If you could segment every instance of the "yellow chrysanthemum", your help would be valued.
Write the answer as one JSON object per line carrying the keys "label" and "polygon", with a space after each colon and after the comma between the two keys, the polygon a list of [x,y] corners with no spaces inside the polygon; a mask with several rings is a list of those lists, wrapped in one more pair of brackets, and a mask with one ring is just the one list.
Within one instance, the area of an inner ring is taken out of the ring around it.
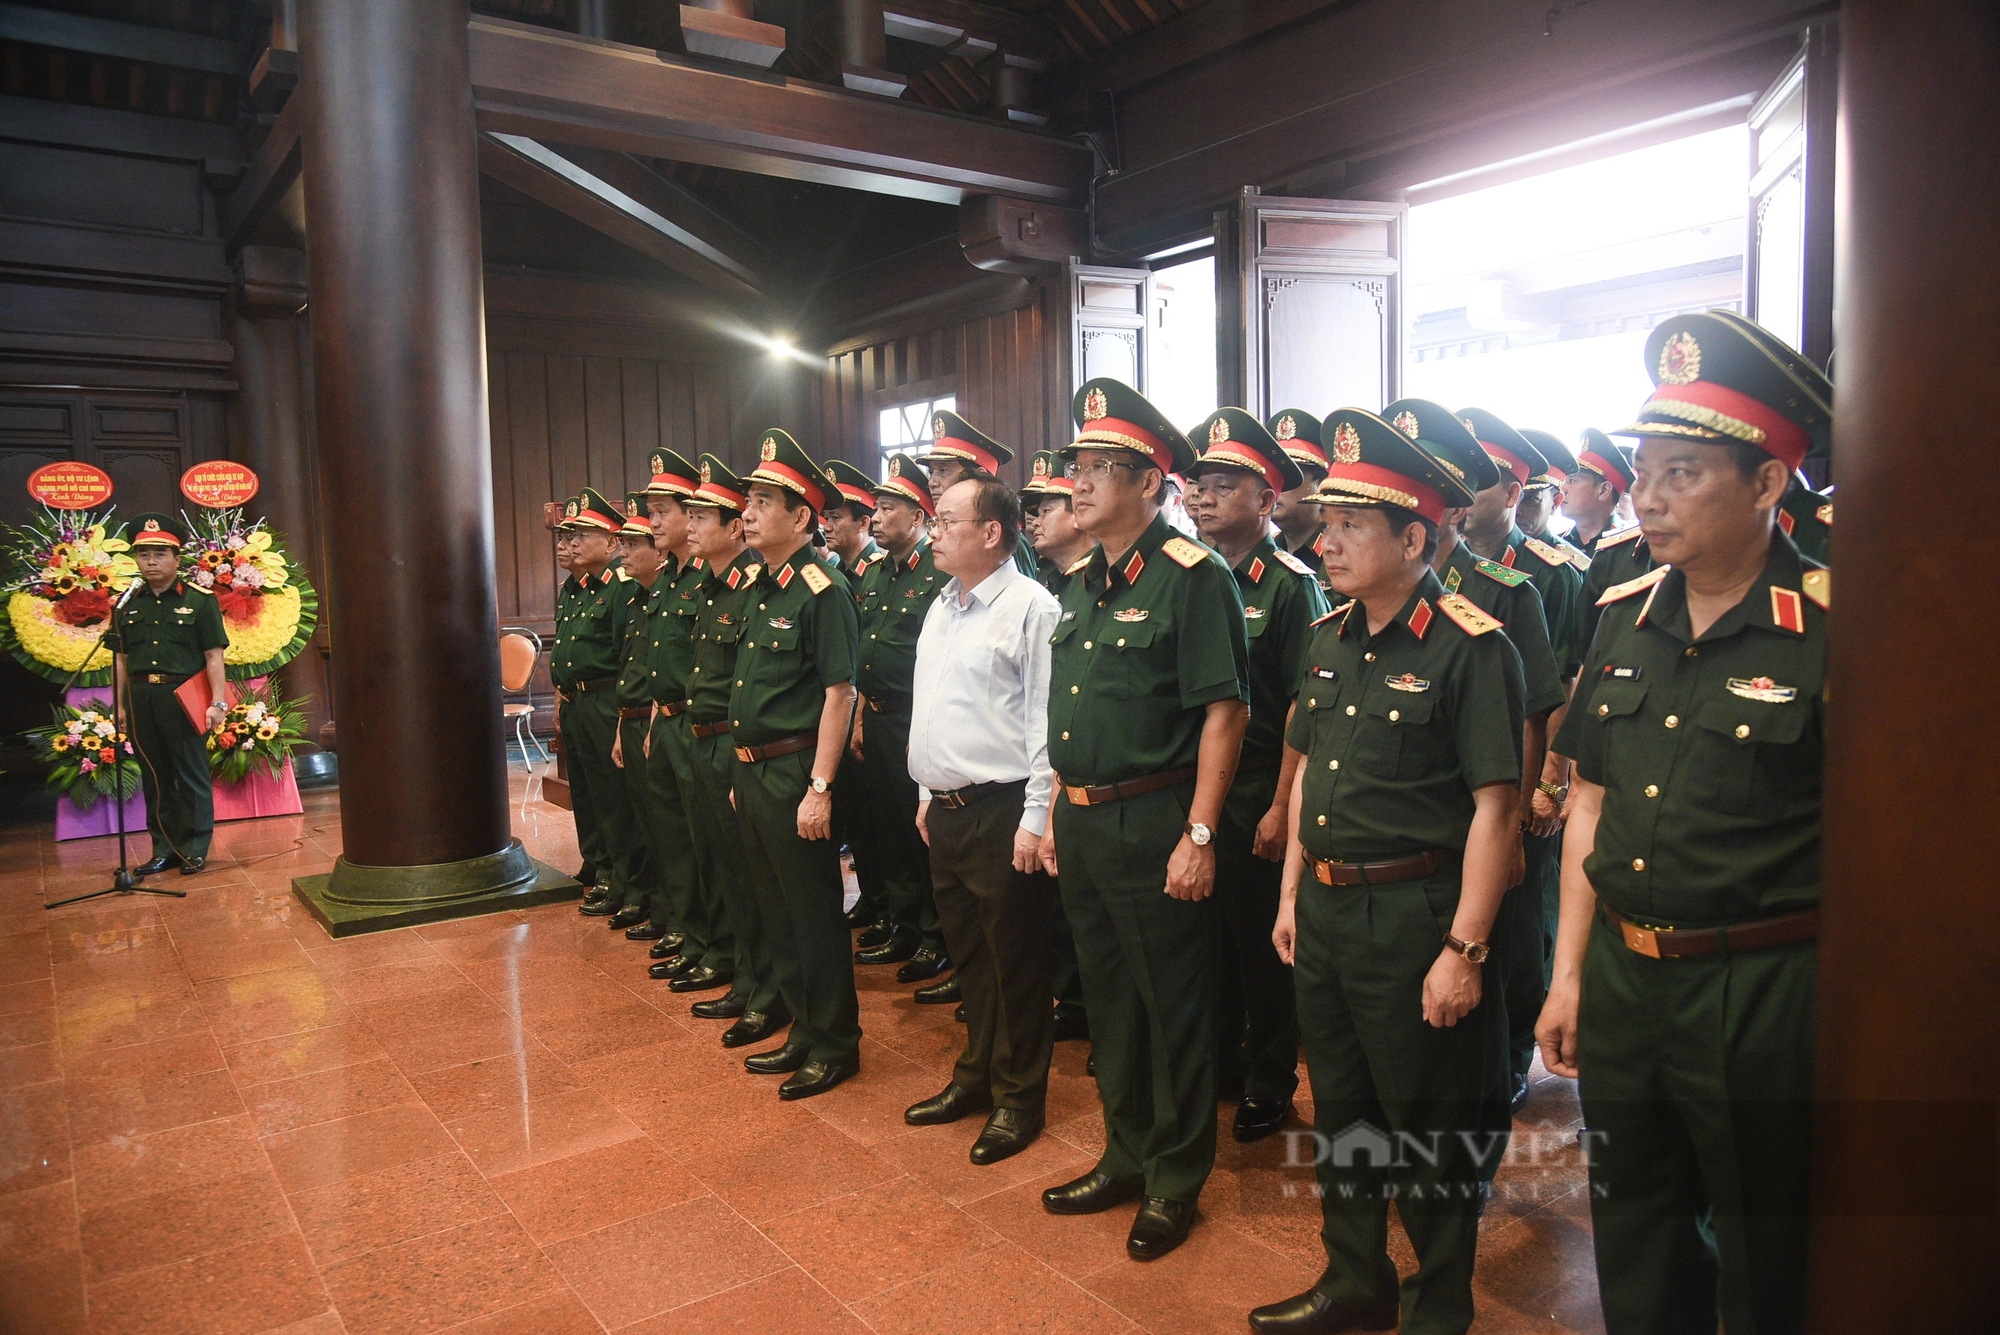
{"label": "yellow chrysanthemum", "polygon": [[229,640],[224,662],[231,665],[242,665],[262,662],[273,657],[285,648],[299,628],[301,613],[301,600],[298,590],[288,586],[267,589],[257,601],[257,615],[248,622],[224,621]]}
{"label": "yellow chrysanthemum", "polygon": [[[22,647],[33,658],[67,673],[75,670],[97,642],[102,626],[79,627],[68,625],[54,615],[52,603],[20,590],[8,598],[7,611],[11,625]],[[100,647],[82,670],[89,672],[111,667],[112,654]],[[293,623],[297,618],[296,598],[293,609]]]}

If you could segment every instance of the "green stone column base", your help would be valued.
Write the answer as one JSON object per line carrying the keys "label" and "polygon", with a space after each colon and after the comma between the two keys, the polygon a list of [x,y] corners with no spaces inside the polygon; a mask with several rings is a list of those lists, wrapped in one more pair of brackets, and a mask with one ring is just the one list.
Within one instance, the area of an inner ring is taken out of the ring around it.
{"label": "green stone column base", "polygon": [[585,888],[572,877],[530,857],[518,838],[498,853],[452,863],[405,867],[355,865],[340,857],[331,873],[293,879],[293,891],[313,916],[336,938],[581,898]]}

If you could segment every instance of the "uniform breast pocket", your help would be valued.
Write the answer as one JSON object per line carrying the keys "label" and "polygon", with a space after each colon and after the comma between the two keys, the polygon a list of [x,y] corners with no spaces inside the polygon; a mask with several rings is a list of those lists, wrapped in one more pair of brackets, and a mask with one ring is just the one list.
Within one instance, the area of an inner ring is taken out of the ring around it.
{"label": "uniform breast pocket", "polygon": [[1812,706],[1804,700],[1776,704],[1732,697],[1707,702],[1696,714],[1694,744],[1689,750],[1684,779],[1696,800],[1754,817],[1782,807],[1801,783],[1817,784],[1820,767],[1816,748],[1811,755],[1800,754],[1817,741],[1806,736]]}
{"label": "uniform breast pocket", "polygon": [[752,626],[748,633],[758,649],[786,655],[798,653],[800,645],[801,630],[797,626],[773,627],[766,623]]}
{"label": "uniform breast pocket", "polygon": [[1435,701],[1431,696],[1414,694],[1406,698],[1377,699],[1362,705],[1352,748],[1353,761],[1362,771],[1384,777],[1407,779],[1422,777],[1445,758],[1441,753],[1443,738],[1433,735],[1441,730],[1434,722]]}
{"label": "uniform breast pocket", "polygon": [[1621,761],[1630,758],[1629,753],[1637,740],[1638,716],[1650,688],[1643,682],[1607,679],[1598,685],[1591,698],[1589,713],[1603,729],[1603,755],[1607,770],[1615,770]]}
{"label": "uniform breast pocket", "polygon": [[1122,624],[1117,623],[1104,627],[1092,653],[1097,656],[1092,679],[1097,693],[1114,699],[1137,700],[1176,695],[1176,674],[1171,660],[1172,642],[1164,627],[1150,622]]}

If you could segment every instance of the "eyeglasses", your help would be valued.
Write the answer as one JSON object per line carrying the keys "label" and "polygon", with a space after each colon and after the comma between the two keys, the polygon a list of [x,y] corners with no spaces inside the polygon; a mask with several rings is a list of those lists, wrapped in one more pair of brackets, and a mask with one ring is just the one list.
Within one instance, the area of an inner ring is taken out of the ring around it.
{"label": "eyeglasses", "polygon": [[930,522],[933,533],[947,532],[953,525],[968,523],[1000,522],[995,519],[984,519],[976,516],[958,517],[939,515]]}
{"label": "eyeglasses", "polygon": [[1147,465],[1134,462],[1116,461],[1099,461],[1088,463],[1070,461],[1065,464],[1065,475],[1074,480],[1097,483],[1106,481],[1114,469],[1123,469],[1136,472]]}

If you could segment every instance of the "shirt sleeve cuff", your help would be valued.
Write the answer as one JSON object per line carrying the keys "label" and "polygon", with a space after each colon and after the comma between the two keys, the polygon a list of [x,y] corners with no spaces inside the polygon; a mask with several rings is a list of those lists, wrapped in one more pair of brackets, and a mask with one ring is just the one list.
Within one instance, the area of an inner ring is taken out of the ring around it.
{"label": "shirt sleeve cuff", "polygon": [[1039,838],[1044,835],[1048,817],[1048,809],[1045,805],[1037,807],[1024,807],[1019,824],[1020,828]]}

